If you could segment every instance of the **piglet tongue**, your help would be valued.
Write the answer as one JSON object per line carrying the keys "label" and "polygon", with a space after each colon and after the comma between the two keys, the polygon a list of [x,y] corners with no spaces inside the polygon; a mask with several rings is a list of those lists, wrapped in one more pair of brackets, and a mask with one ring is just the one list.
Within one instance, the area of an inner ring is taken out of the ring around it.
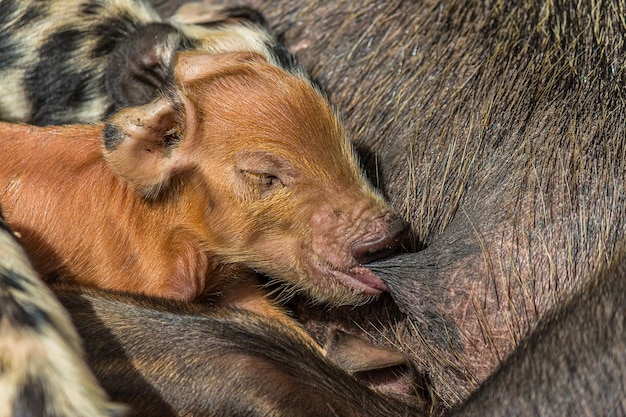
{"label": "piglet tongue", "polygon": [[373,290],[372,293],[376,293],[388,291],[386,284],[379,277],[366,267],[361,266],[357,266],[350,269],[346,274]]}

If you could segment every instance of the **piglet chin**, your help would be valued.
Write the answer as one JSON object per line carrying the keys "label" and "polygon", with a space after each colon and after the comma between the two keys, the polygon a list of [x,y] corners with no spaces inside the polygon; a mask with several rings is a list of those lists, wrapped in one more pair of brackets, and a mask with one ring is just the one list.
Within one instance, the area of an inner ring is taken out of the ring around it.
{"label": "piglet chin", "polygon": [[388,290],[386,284],[375,274],[367,268],[360,266],[356,266],[347,271],[332,270],[332,273],[337,279],[346,285],[368,295],[377,295]]}

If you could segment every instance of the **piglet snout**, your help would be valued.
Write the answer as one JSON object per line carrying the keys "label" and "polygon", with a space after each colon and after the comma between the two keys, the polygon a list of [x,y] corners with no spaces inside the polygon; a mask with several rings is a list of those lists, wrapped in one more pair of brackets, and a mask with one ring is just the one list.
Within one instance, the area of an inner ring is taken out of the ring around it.
{"label": "piglet snout", "polygon": [[409,223],[404,220],[393,215],[388,215],[382,220],[387,224],[384,232],[376,238],[362,242],[358,242],[351,247],[352,255],[359,263],[364,264],[383,258],[391,254],[394,249],[406,236],[409,230]]}

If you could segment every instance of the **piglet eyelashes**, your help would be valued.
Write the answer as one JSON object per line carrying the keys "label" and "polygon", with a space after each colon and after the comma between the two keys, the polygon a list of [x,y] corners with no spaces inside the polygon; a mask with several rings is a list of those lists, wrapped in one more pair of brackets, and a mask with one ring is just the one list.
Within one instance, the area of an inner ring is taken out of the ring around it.
{"label": "piglet eyelashes", "polygon": [[256,172],[244,170],[240,170],[240,173],[243,174],[246,179],[252,183],[266,188],[282,187],[286,185],[276,176],[268,173]]}

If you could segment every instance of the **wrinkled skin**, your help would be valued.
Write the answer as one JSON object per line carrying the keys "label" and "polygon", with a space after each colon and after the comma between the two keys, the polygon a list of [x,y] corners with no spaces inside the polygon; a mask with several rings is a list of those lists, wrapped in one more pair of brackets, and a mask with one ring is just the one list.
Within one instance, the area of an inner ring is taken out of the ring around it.
{"label": "wrinkled skin", "polygon": [[[523,337],[535,329],[540,318],[583,288],[586,280],[605,265],[623,245],[626,194],[624,189],[625,171],[624,93],[622,0],[592,11],[591,5],[565,2],[543,4],[499,2],[338,2],[252,1],[267,17],[276,30],[337,104],[368,168],[397,210],[413,223],[413,248],[403,272],[407,277],[403,294],[414,294],[411,320],[386,333],[393,344],[403,345],[445,409],[465,399],[508,356]],[[377,316],[368,309],[361,319],[376,326]],[[344,310],[335,317],[347,320]]]}
{"label": "wrinkled skin", "polygon": [[536,331],[525,340],[503,365],[462,407],[451,414],[456,417],[483,416],[601,416],[622,415],[626,414],[626,372],[626,340],[624,307],[626,303],[626,262],[622,256],[613,266],[600,274],[582,291],[560,308],[549,318],[540,322]]}

